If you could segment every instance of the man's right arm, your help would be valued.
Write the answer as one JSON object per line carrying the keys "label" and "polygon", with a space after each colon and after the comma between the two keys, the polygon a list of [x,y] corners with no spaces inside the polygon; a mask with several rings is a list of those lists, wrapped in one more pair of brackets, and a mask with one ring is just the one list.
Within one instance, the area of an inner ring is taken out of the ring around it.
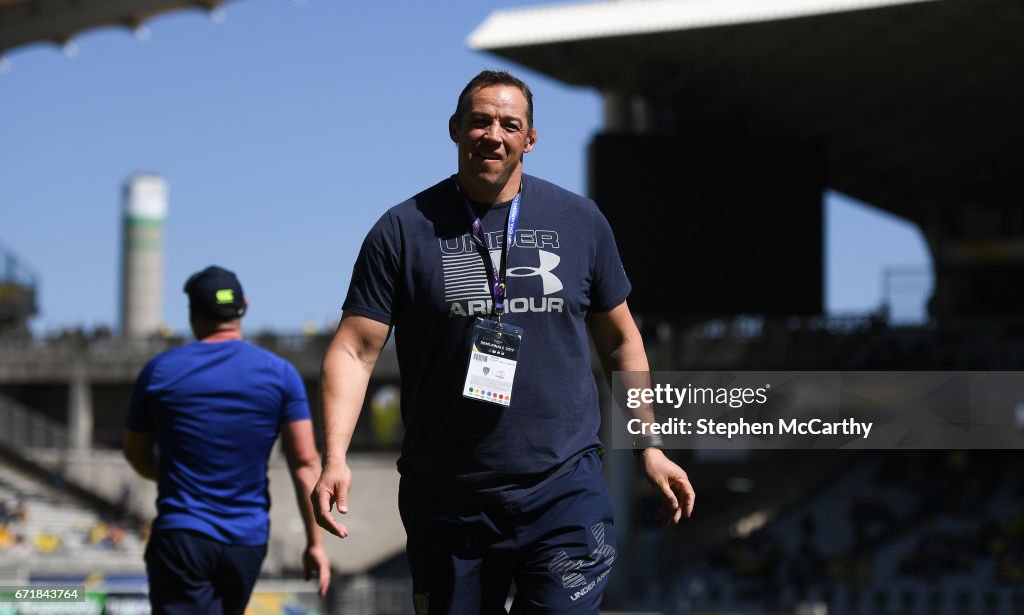
{"label": "man's right arm", "polygon": [[155,433],[151,432],[140,433],[127,428],[124,433],[122,449],[124,456],[136,473],[142,477],[154,481],[158,480],[159,464],[156,453],[156,442]]}
{"label": "man's right arm", "polygon": [[122,449],[124,456],[136,473],[145,478],[154,481],[158,481],[159,462],[156,450],[156,437],[153,417],[147,403],[146,394],[157,361],[151,360],[144,367],[135,381],[126,420]]}
{"label": "man's right arm", "polygon": [[314,512],[318,525],[341,538],[348,536],[348,529],[334,519],[331,510],[334,505],[341,514],[348,513],[348,494],[352,481],[351,473],[347,463],[347,453],[367,389],[371,373],[389,332],[389,325],[362,316],[344,315],[322,363],[320,382],[320,410],[325,433],[325,450],[323,471],[311,495]]}

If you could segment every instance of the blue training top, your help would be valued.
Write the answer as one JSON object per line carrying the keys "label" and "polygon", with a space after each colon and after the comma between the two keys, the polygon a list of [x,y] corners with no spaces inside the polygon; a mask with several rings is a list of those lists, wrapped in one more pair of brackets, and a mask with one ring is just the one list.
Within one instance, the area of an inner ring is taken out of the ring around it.
{"label": "blue training top", "polygon": [[239,340],[212,343],[196,342],[162,353],[148,362],[136,381],[127,420],[127,428],[136,432],[155,432],[159,448],[158,513],[153,529],[191,529],[224,543],[248,546],[266,545],[269,535],[267,462],[282,423],[311,418],[304,386],[294,367],[272,353]]}
{"label": "blue training top", "polygon": [[[585,320],[588,312],[607,311],[623,303],[630,291],[610,226],[594,202],[537,178],[524,175],[518,231],[507,256],[507,312],[502,321],[525,329],[509,408],[462,397],[475,318],[489,313],[490,293],[483,258],[470,236],[470,222],[453,178],[447,179],[389,210],[369,232],[355,265],[343,311],[394,325],[402,388],[401,404],[405,431],[399,468],[403,476],[425,489],[508,497],[543,480],[581,453],[599,446],[598,433],[601,417]],[[478,207],[492,259],[499,262],[509,203]]]}

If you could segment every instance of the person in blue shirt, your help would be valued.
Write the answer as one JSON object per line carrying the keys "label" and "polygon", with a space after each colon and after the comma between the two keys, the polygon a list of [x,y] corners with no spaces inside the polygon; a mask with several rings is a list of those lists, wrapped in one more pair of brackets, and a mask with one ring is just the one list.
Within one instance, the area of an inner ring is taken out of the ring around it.
{"label": "person in blue shirt", "polygon": [[145,554],[153,614],[218,613],[243,614],[266,554],[269,531],[268,459],[277,436],[281,434],[307,537],[303,560],[307,580],[317,575],[320,595],[324,596],[330,581],[330,563],[323,546],[323,534],[315,523],[309,496],[321,468],[304,386],[294,367],[276,355],[242,341],[241,319],[248,305],[235,273],[213,265],[191,276],[183,288],[189,297],[190,324],[197,341],[160,354],[146,364],[135,383],[124,434],[124,455],[137,473],[158,483],[157,514]]}
{"label": "person in blue shirt", "polygon": [[[644,345],[625,301],[630,291],[609,224],[592,201],[523,172],[523,157],[537,145],[531,92],[525,83],[506,72],[483,71],[465,86],[449,123],[450,138],[457,146],[458,172],[386,212],[368,233],[355,264],[341,322],[322,364],[321,391],[326,444],[324,469],[312,496],[318,524],[344,539],[349,530],[332,516],[332,508],[347,514],[353,477],[345,459],[374,365],[393,326],[401,377],[401,409],[405,432],[398,467],[400,474],[399,508],[406,531],[416,614],[502,614],[512,582],[516,583],[512,613],[597,613],[616,553],[611,505],[601,473],[600,408],[591,366],[588,327],[606,371],[647,371]],[[646,476],[660,488],[671,523],[691,514],[695,495],[686,473],[651,442],[640,443]]]}

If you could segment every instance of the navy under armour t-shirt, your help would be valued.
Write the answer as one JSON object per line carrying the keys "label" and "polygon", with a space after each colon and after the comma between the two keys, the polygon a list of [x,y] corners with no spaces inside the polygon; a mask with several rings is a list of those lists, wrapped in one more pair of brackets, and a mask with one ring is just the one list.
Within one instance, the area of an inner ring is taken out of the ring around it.
{"label": "navy under armour t-shirt", "polygon": [[193,530],[224,543],[247,546],[266,545],[269,534],[267,462],[282,423],[311,418],[304,386],[293,365],[269,352],[239,340],[209,343],[194,342],[161,354],[149,361],[136,380],[126,426],[134,432],[155,432],[159,450],[157,516],[153,529]]}
{"label": "navy under armour t-shirt", "polygon": [[[589,311],[608,311],[624,302],[630,291],[610,227],[594,202],[535,177],[524,176],[517,233],[508,254],[506,323],[524,328],[509,408],[461,396],[470,355],[470,339],[476,317],[489,315],[490,296],[483,256],[470,237],[470,224],[453,176],[389,210],[368,233],[356,263],[343,311],[393,325],[402,383],[401,405],[405,431],[398,470],[421,487],[491,494],[532,485],[584,451],[599,446],[600,406],[592,371],[585,317]],[[510,202],[480,208],[489,251],[498,265]]]}

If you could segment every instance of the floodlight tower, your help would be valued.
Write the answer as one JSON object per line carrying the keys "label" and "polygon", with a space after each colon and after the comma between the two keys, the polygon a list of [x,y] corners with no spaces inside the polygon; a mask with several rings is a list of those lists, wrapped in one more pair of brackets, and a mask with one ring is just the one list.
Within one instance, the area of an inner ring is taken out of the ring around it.
{"label": "floodlight tower", "polygon": [[120,330],[123,337],[130,338],[146,337],[158,332],[162,322],[162,296],[164,261],[163,246],[163,231],[167,208],[168,187],[164,178],[154,174],[135,174],[125,183],[123,195],[124,208],[123,214],[121,300],[120,305]]}

